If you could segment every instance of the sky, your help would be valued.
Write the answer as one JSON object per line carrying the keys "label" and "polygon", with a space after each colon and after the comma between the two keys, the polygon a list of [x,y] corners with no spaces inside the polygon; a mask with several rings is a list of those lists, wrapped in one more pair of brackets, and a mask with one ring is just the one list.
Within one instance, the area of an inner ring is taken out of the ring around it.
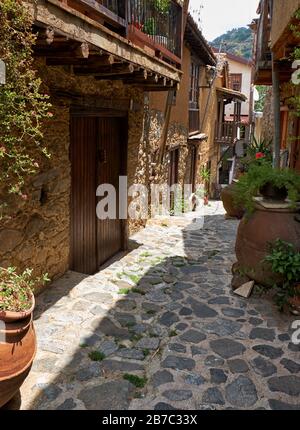
{"label": "sky", "polygon": [[[246,26],[251,23],[252,19],[256,17],[256,10],[260,0],[190,0],[190,11],[194,10],[199,8],[202,3],[203,7],[201,11],[201,25],[203,34],[208,41],[211,41],[231,29]],[[197,18],[197,14],[193,14],[194,18]]]}

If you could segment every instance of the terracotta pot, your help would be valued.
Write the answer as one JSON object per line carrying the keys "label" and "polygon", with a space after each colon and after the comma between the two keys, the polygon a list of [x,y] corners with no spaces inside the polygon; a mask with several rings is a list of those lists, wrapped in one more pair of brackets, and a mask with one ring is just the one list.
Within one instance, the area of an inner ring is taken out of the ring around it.
{"label": "terracotta pot", "polygon": [[236,185],[237,184],[233,183],[232,184],[222,189],[221,193],[221,197],[223,204],[228,216],[235,218],[241,219],[246,211],[244,209],[236,205],[234,201],[234,190]]}
{"label": "terracotta pot", "polygon": [[281,278],[273,273],[269,264],[263,262],[269,251],[269,244],[274,242],[279,239],[293,244],[298,251],[300,251],[300,223],[296,221],[296,212],[288,208],[284,209],[276,208],[268,209],[258,206],[256,210],[250,218],[245,217],[241,221],[238,230],[235,249],[239,268],[243,269],[243,273],[253,280],[260,284],[267,286],[273,286],[275,282],[280,282]]}
{"label": "terracotta pot", "polygon": [[287,191],[286,187],[284,187],[280,188],[275,186],[270,182],[269,182],[260,188],[260,193],[266,200],[281,201],[285,201],[288,195],[288,191]]}
{"label": "terracotta pot", "polygon": [[0,321],[9,322],[13,322],[24,319],[31,315],[34,309],[35,305],[35,299],[33,294],[31,294],[31,297],[32,305],[30,309],[26,311],[15,312],[13,311],[0,311]]}
{"label": "terracotta pot", "polygon": [[17,320],[13,322],[5,322],[0,320],[0,408],[10,401],[18,391],[26,378],[31,368],[36,351],[36,338],[32,320],[32,313],[25,318]]}

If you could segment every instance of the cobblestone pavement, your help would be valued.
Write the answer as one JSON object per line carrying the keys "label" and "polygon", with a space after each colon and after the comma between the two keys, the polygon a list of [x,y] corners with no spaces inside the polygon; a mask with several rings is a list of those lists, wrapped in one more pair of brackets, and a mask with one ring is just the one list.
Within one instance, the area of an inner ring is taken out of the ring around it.
{"label": "cobblestone pavement", "polygon": [[[38,352],[31,373],[21,390],[21,409],[203,409],[300,409],[300,347],[291,342],[291,324],[296,317],[279,314],[269,298],[254,296],[246,300],[233,294],[230,287],[232,264],[235,260],[234,247],[237,221],[225,220],[223,206],[218,202],[214,202],[206,210],[204,228],[200,230],[188,230],[189,221],[173,219],[171,223],[162,220],[154,222],[133,237],[136,248],[95,275],[87,277],[70,271],[38,298],[35,326],[38,338]],[[132,375],[140,376],[136,383],[145,383],[143,388],[135,388]],[[129,381],[123,378],[125,374],[130,374]]]}

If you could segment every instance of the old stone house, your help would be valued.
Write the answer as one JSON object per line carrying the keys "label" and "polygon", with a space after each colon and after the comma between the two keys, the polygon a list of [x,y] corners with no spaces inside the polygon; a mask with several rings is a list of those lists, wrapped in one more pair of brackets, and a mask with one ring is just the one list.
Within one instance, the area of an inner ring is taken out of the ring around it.
{"label": "old stone house", "polygon": [[258,9],[259,18],[254,20],[251,25],[255,35],[254,46],[255,61],[254,68],[254,85],[268,85],[270,89],[267,94],[265,108],[261,126],[262,136],[269,140],[273,140],[277,166],[288,166],[300,172],[300,127],[299,108],[294,102],[296,97],[300,97],[300,85],[292,83],[292,76],[296,78],[298,65],[295,61],[294,51],[300,45],[299,32],[299,20],[295,15],[300,9],[300,0],[261,0]]}
{"label": "old stone house", "polygon": [[[221,184],[230,182],[230,173],[233,169],[233,162],[235,155],[235,147],[241,122],[241,105],[248,99],[245,95],[230,88],[229,65],[225,54],[220,55],[214,52],[208,44],[191,16],[188,16],[185,32],[183,54],[183,75],[179,90],[171,102],[171,110],[169,120],[169,131],[166,139],[164,164],[165,168],[162,169],[161,182],[168,180],[170,185],[177,182],[182,184],[204,184],[203,169],[210,173],[210,180],[208,186],[208,193],[213,197],[218,197]],[[159,129],[163,127],[166,110],[167,98],[166,94],[151,93],[149,105],[152,126],[150,130]],[[226,105],[233,105],[233,118],[226,119]],[[154,135],[150,137],[154,145],[159,145],[161,133],[157,133],[156,140]],[[223,155],[227,156],[225,161]]]}
{"label": "old stone house", "polygon": [[[99,220],[96,216],[96,187],[102,183],[111,183],[118,191],[120,175],[128,175],[128,186],[134,183],[148,184],[152,161],[144,131],[145,125],[145,95],[155,91],[169,92],[176,91],[181,80],[182,38],[187,2],[171,0],[167,11],[163,11],[153,5],[147,8],[135,0],[113,1],[47,0],[23,1],[32,16],[37,39],[34,51],[36,67],[43,82],[43,90],[50,95],[53,115],[44,126],[44,137],[52,157],[44,163],[38,176],[31,178],[27,186],[28,199],[24,201],[14,201],[10,206],[13,216],[0,223],[0,264],[4,266],[13,265],[19,268],[33,267],[36,274],[47,272],[51,278],[58,277],[69,269],[88,274],[95,272],[103,262],[122,249],[126,249],[128,235],[138,226],[125,220]],[[148,28],[150,22],[155,24],[155,32]]]}

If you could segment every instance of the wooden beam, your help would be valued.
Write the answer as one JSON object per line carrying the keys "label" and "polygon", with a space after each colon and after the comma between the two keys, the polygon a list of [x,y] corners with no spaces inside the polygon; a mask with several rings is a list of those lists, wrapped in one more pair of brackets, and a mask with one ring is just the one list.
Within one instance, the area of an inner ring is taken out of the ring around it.
{"label": "wooden beam", "polygon": [[143,68],[168,77],[176,82],[180,80],[182,72],[171,65],[161,61],[148,53],[128,43],[128,41],[114,33],[97,22],[57,0],[36,0],[36,3],[28,3],[28,10],[34,21],[35,25],[40,26],[53,26],[56,32],[62,32],[67,36],[76,40],[85,40],[89,43],[114,55],[118,58],[123,58],[129,62],[133,62]]}
{"label": "wooden beam", "polygon": [[39,30],[38,34],[38,38],[41,44],[50,45],[52,44],[54,40],[55,34],[53,27],[49,27],[46,27]]}
{"label": "wooden beam", "polygon": [[75,56],[81,58],[88,58],[89,56],[89,46],[87,42],[82,42],[75,50]]}
{"label": "wooden beam", "polygon": [[135,71],[135,67],[131,64],[127,65],[119,66],[116,68],[112,67],[111,70],[95,69],[83,68],[75,67],[73,71],[75,72],[73,74],[86,76],[87,75],[93,75],[93,76],[98,78],[99,79],[109,79],[115,77],[117,78],[119,76],[131,77]]}
{"label": "wooden beam", "polygon": [[87,58],[80,57],[70,56],[70,52],[69,55],[64,57],[56,56],[58,57],[46,57],[46,64],[50,66],[65,65],[84,66],[88,69],[90,66],[95,68],[103,66],[112,66],[115,61],[115,57],[112,55],[95,56]]}

